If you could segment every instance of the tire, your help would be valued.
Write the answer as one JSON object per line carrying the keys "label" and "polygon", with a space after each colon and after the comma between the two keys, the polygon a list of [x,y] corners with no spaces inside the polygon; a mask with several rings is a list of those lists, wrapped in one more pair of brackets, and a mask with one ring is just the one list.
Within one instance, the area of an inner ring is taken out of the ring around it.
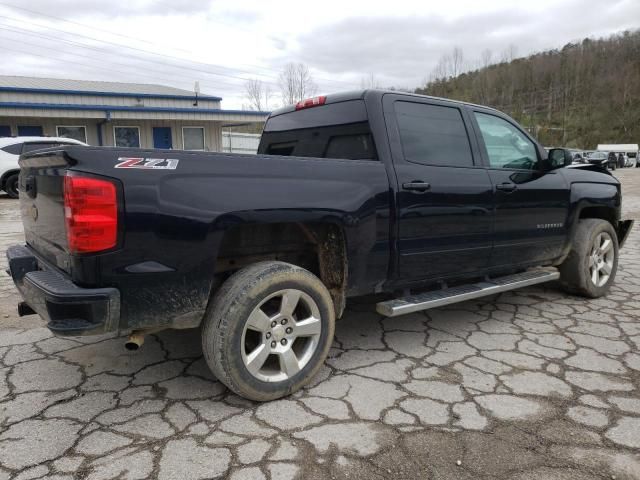
{"label": "tire", "polygon": [[5,181],[4,189],[10,198],[18,198],[19,195],[18,190],[18,182],[19,174],[15,173],[8,176]]}
{"label": "tire", "polygon": [[323,364],[333,340],[335,320],[334,306],[330,294],[322,282],[310,272],[302,268],[283,262],[271,261],[253,264],[233,274],[214,295],[209,304],[202,327],[202,343],[205,360],[215,376],[231,390],[241,396],[256,401],[267,401],[283,397],[296,391],[310,381]]}
{"label": "tire", "polygon": [[[568,292],[591,298],[597,298],[606,294],[615,280],[615,276],[617,271],[619,251],[617,235],[613,227],[609,222],[599,219],[584,219],[579,221],[574,235],[571,252],[559,268],[561,275],[560,282]],[[594,275],[594,269],[598,271]],[[605,242],[610,239],[610,243]]]}

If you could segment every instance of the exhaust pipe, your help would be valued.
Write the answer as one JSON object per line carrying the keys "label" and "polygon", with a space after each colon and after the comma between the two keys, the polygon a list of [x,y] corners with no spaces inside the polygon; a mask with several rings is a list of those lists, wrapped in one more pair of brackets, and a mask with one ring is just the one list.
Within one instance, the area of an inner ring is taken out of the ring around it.
{"label": "exhaust pipe", "polygon": [[141,331],[133,331],[129,336],[125,344],[125,348],[130,351],[135,351],[139,349],[143,345],[144,341],[145,333]]}
{"label": "exhaust pipe", "polygon": [[167,327],[160,327],[158,328],[152,328],[144,330],[133,330],[128,337],[125,343],[125,348],[130,351],[135,351],[139,349],[144,343],[145,335],[155,333],[165,329]]}

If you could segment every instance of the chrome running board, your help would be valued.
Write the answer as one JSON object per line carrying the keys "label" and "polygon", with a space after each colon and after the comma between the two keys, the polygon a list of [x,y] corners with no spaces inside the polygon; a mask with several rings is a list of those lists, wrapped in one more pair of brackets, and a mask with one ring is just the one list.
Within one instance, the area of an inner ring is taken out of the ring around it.
{"label": "chrome running board", "polygon": [[377,312],[383,316],[392,317],[456,303],[546,282],[556,280],[561,276],[555,267],[531,270],[521,273],[504,276],[477,283],[464,285],[427,292],[377,303],[376,308]]}

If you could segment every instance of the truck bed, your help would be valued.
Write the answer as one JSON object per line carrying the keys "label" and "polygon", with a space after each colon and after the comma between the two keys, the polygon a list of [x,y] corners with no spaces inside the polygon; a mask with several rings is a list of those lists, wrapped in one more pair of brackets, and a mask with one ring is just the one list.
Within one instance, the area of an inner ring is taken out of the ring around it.
{"label": "truck bed", "polygon": [[[75,284],[85,287],[118,288],[122,294],[121,328],[140,328],[157,323],[157,311],[165,312],[168,325],[180,327],[197,326],[204,312],[213,286],[216,263],[225,232],[242,225],[254,224],[330,222],[346,230],[348,247],[355,258],[367,259],[354,264],[354,277],[374,283],[384,280],[388,264],[390,201],[387,173],[382,163],[374,161],[280,156],[73,146],[23,156],[20,161],[21,168],[21,206],[27,246],[35,251],[42,262],[68,275]],[[65,241],[63,177],[79,175],[112,180],[116,186],[118,205],[118,241],[114,248],[92,255],[71,253]]]}

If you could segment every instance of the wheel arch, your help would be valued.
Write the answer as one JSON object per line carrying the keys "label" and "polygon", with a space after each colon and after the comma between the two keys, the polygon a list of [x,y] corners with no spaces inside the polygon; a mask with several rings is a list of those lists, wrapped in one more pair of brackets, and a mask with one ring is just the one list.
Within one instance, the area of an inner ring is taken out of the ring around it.
{"label": "wheel arch", "polygon": [[346,305],[346,298],[348,267],[346,233],[341,225],[331,222],[309,222],[241,223],[231,226],[223,231],[216,257],[215,268],[217,280],[222,281],[235,271],[254,263],[267,260],[278,260],[287,262],[309,270],[319,278],[330,292],[334,305],[336,318],[340,318]]}
{"label": "wheel arch", "polygon": [[588,205],[580,209],[578,213],[578,221],[584,219],[590,218],[606,220],[615,228],[618,220],[617,216],[617,212],[615,207],[606,205]]}
{"label": "wheel arch", "polygon": [[601,219],[610,223],[617,232],[620,215],[620,190],[615,184],[611,183],[572,182],[570,192],[570,205],[569,214],[567,220],[567,235],[564,248],[561,255],[554,263],[554,265],[559,265],[564,262],[571,249],[578,225],[581,220],[592,218]]}

